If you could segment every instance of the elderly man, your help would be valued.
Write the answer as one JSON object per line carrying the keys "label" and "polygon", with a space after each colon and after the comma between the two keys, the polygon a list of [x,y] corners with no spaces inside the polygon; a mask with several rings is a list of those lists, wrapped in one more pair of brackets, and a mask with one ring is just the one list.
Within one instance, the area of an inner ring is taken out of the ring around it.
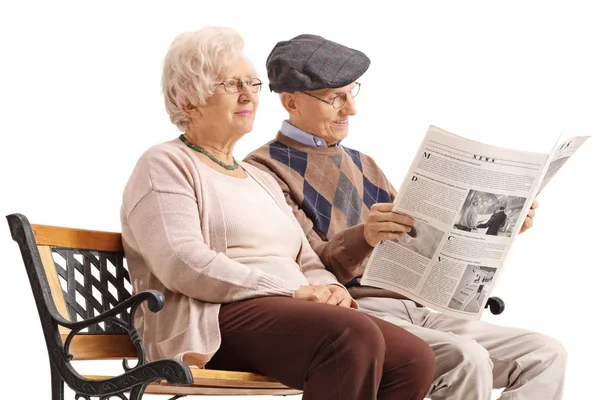
{"label": "elderly man", "polygon": [[[281,103],[289,115],[275,138],[249,155],[245,160],[268,172],[276,178],[311,244],[324,263],[349,290],[358,303],[362,312],[393,322],[428,342],[436,356],[435,378],[430,393],[431,399],[483,400],[491,398],[492,388],[505,388],[501,400],[557,400],[562,396],[566,358],[566,352],[556,340],[543,335],[518,329],[491,325],[484,322],[459,319],[433,312],[392,292],[360,285],[360,279],[373,246],[381,240],[400,238],[413,224],[412,218],[393,213],[391,202],[397,193],[373,159],[358,151],[342,146],[341,141],[347,136],[350,117],[356,113],[355,98],[361,88],[357,80],[367,69],[371,60],[361,52],[314,35],[300,35],[290,40],[277,43],[266,61],[270,89],[280,94]],[[522,231],[530,228],[534,213],[532,209]]]}

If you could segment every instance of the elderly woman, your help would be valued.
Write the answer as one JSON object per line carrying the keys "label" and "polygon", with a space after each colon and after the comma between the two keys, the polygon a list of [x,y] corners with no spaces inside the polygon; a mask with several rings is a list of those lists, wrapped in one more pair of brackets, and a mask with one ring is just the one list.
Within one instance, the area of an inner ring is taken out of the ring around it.
{"label": "elderly woman", "polygon": [[229,28],[206,28],[176,37],[165,58],[162,82],[166,108],[172,122],[184,133],[176,139],[154,146],[141,156],[125,188],[121,213],[123,242],[135,292],[155,288],[165,295],[165,308],[156,315],[143,308],[135,321],[150,359],[170,357],[201,367],[256,372],[270,376],[293,388],[304,390],[303,400],[322,399],[423,399],[431,383],[433,368],[433,354],[424,342],[394,325],[354,311],[356,304],[342,285],[327,271],[311,248],[275,180],[252,166],[235,160],[232,155],[236,142],[252,129],[258,105],[258,93],[262,84],[251,65],[242,55],[243,39]]}

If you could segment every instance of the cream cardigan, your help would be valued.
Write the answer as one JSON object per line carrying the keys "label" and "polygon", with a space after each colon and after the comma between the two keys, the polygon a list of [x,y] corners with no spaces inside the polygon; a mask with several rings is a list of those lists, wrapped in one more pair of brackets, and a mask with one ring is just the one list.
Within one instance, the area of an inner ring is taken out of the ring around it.
{"label": "cream cardigan", "polygon": [[[134,292],[155,289],[163,293],[166,301],[163,309],[157,313],[150,312],[145,305],[140,308],[135,319],[136,326],[140,332],[148,359],[174,358],[203,367],[219,348],[221,339],[218,320],[220,304],[264,296],[292,296],[299,285],[276,276],[231,260],[225,255],[227,240],[222,211],[215,195],[215,190],[206,167],[190,149],[176,139],[153,147],[141,156],[124,190],[121,217],[123,243]],[[311,285],[326,284],[338,284],[334,276],[328,272],[310,246],[275,180],[269,175],[246,163],[240,163],[242,167],[270,194],[302,234],[302,245],[295,261]]]}

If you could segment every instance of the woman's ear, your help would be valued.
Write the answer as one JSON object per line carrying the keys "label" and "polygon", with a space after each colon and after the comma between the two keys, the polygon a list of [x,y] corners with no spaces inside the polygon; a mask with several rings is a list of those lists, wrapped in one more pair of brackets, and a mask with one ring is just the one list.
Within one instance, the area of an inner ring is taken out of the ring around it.
{"label": "woman's ear", "polygon": [[200,109],[197,107],[188,102],[182,106],[182,111],[188,115],[191,119],[196,119],[200,116],[202,115]]}

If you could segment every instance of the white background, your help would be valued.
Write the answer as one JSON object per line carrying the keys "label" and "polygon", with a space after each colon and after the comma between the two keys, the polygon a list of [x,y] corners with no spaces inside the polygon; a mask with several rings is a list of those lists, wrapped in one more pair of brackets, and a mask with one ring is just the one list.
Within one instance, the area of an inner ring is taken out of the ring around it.
{"label": "white background", "polygon": [[[600,110],[599,14],[593,5],[576,2],[456,1],[396,2],[385,7],[373,2],[279,2],[269,5],[258,2],[146,2],[2,2],[0,8],[0,214],[21,212],[34,223],[119,231],[120,195],[137,158],[151,145],[174,138],[178,133],[164,111],[160,89],[161,61],[170,42],[179,33],[209,25],[234,26],[246,38],[247,52],[266,83],[265,59],[276,42],[303,33],[316,33],[365,52],[372,60],[357,101],[359,114],[351,120],[350,135],[345,144],[374,156],[394,184],[398,187],[430,123],[460,135],[494,144],[541,152],[549,151],[559,133],[595,135],[565,166],[541,195],[535,227],[517,241],[494,293],[506,300],[507,310],[499,317],[485,313],[484,320],[544,332],[561,340],[570,353],[565,399],[593,399],[598,373],[597,294],[600,275],[598,257],[598,191],[599,155],[597,115]],[[2,347],[5,382],[2,398],[50,398],[48,361],[36,310],[18,250],[5,225],[0,231],[3,276],[2,305]],[[254,131],[239,142],[234,153],[239,159],[274,136],[284,115],[276,94],[264,89]]]}

